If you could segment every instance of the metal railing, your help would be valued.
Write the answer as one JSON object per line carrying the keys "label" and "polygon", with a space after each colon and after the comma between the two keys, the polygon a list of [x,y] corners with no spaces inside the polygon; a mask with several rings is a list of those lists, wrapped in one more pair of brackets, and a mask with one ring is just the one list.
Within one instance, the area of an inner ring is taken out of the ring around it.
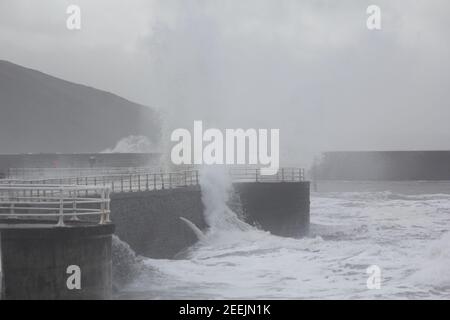
{"label": "metal railing", "polygon": [[[199,185],[199,172],[196,170],[188,170],[186,171],[163,173],[141,173],[114,175],[98,175],[90,176],[68,177],[41,179],[6,179],[0,180],[0,183],[12,185],[19,183],[26,183],[32,185],[37,184],[41,184],[45,185],[50,184],[66,185],[93,186],[100,186],[109,187],[112,192],[130,192],[155,190],[170,189],[195,185]],[[92,194],[91,190],[86,190],[86,195]]]}
{"label": "metal railing", "polygon": [[230,168],[230,174],[233,181],[238,182],[299,182],[305,180],[305,174],[304,169],[300,168],[279,168],[277,174],[273,175],[261,175],[261,168],[241,167],[243,168]]}
{"label": "metal railing", "polygon": [[86,176],[115,175],[145,173],[149,173],[162,170],[155,166],[151,167],[92,167],[80,168],[8,168],[6,172],[6,177],[10,179],[33,179],[56,178],[62,178]]}
{"label": "metal railing", "polygon": [[199,173],[196,169],[187,171],[163,173],[149,173],[139,174],[121,175],[118,177],[112,177],[110,183],[112,192],[130,192],[141,191],[160,190],[199,185]]}
{"label": "metal railing", "polygon": [[[76,220],[80,220],[80,216],[88,219],[97,216],[100,224],[110,223],[110,189],[106,187],[96,186],[59,185],[43,184],[23,184],[15,183],[13,184],[0,184],[0,218],[28,219],[45,221],[52,220],[56,220],[56,226],[65,226],[65,219]],[[95,197],[86,195],[95,193]]]}
{"label": "metal railing", "polygon": [[[128,174],[100,175],[74,176],[54,178],[34,179],[6,179],[0,180],[0,183],[12,185],[16,184],[45,185],[63,185],[96,186],[109,187],[112,192],[129,192],[159,190],[199,185],[199,170],[184,170],[186,171],[170,172],[166,173],[162,172],[155,173],[141,172],[136,172]],[[276,175],[261,175],[261,168],[251,167],[236,167],[228,169],[233,182],[295,182],[304,181],[305,177],[303,168],[280,168]],[[86,196],[95,194],[91,188],[84,191]]]}

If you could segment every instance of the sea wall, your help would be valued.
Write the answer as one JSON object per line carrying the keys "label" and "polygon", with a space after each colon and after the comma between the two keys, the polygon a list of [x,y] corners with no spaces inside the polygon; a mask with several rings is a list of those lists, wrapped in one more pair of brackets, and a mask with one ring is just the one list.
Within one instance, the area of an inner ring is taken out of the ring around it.
{"label": "sea wall", "polygon": [[192,231],[180,217],[188,219],[201,229],[205,229],[206,225],[203,215],[203,206],[200,189],[197,185],[189,187],[152,191],[121,193],[112,193],[111,198],[111,218],[116,225],[116,235],[130,246],[137,254],[154,258],[171,258],[179,252],[195,243],[197,239]]}
{"label": "sea wall", "polygon": [[450,180],[450,151],[363,151],[359,152],[327,152],[322,155],[322,159],[311,171],[312,178],[318,180],[394,180],[398,181],[405,180]]}
{"label": "sea wall", "polygon": [[[201,189],[197,186],[190,187],[152,191],[111,194],[111,217],[116,225],[116,235],[128,244],[138,254],[153,258],[173,258],[176,254],[192,245],[198,240],[192,229],[179,218],[184,217],[203,230],[208,229],[204,217],[204,208],[201,198]],[[309,182],[269,183],[255,182],[257,183],[238,183],[233,185],[240,199],[245,220],[249,223],[253,224],[276,235],[294,237],[305,235],[308,231],[309,225]]]}
{"label": "sea wall", "polygon": [[9,168],[67,168],[112,167],[139,167],[157,164],[160,158],[160,154],[156,153],[84,153],[72,154],[45,153],[41,154],[12,154],[10,155],[0,154],[0,173],[7,174]]}
{"label": "sea wall", "polygon": [[297,237],[306,235],[309,231],[310,217],[310,186],[309,182],[304,181],[302,182],[292,182],[270,183],[257,182],[251,183],[236,183],[235,188],[240,197],[243,213],[247,222],[259,226],[261,229],[269,231],[274,235],[290,237]]}
{"label": "sea wall", "polygon": [[[57,227],[39,224],[35,222],[15,224],[11,219],[6,222],[0,221],[2,276],[2,286],[1,298],[7,300],[22,299],[26,300],[83,299],[111,299],[112,285],[111,239],[114,228],[114,224],[100,225],[96,224],[74,223],[66,227]],[[80,271],[80,288],[69,288],[67,281],[73,271],[68,273],[68,266],[78,266]]]}

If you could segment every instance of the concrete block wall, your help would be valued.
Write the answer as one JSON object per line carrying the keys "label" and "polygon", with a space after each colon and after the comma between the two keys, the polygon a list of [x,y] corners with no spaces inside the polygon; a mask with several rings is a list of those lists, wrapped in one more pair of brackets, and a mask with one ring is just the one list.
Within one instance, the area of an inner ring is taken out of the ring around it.
{"label": "concrete block wall", "polygon": [[306,181],[302,182],[294,182],[266,183],[262,182],[246,183],[235,183],[234,187],[239,195],[243,213],[246,221],[251,224],[258,226],[262,229],[270,232],[275,235],[287,237],[300,237],[305,235],[309,232],[310,216],[310,183]]}
{"label": "concrete block wall", "polygon": [[171,258],[183,249],[189,247],[197,241],[195,234],[179,217],[184,217],[192,222],[201,229],[207,228],[203,215],[203,204],[201,200],[201,192],[198,186],[191,187],[153,191],[122,193],[115,193],[111,195],[111,218],[116,225],[116,235],[122,240],[128,243],[137,254],[153,258]]}
{"label": "concrete block wall", "polygon": [[[206,230],[207,226],[203,214],[204,208],[201,198],[201,191],[199,186],[166,190],[111,194],[111,217],[116,226],[116,234],[122,240],[128,243],[137,254],[153,258],[173,258],[176,254],[194,244],[197,240],[195,234],[179,217],[183,217],[189,220],[202,230]],[[307,234],[309,227],[310,206],[309,193],[309,182],[269,183],[257,182],[253,183],[238,183],[234,185],[240,200],[246,221],[274,234],[280,236],[297,237]]]}
{"label": "concrete block wall", "polygon": [[[11,219],[5,223],[0,222],[2,277],[2,287],[1,298],[8,300],[23,299],[27,300],[72,299],[111,299],[112,285],[111,243],[114,224],[103,225],[75,223],[66,227],[60,227],[36,225],[34,221],[29,224],[22,223],[14,225]],[[68,274],[66,269],[73,264],[79,267],[81,272],[81,289],[69,289],[67,285]]]}

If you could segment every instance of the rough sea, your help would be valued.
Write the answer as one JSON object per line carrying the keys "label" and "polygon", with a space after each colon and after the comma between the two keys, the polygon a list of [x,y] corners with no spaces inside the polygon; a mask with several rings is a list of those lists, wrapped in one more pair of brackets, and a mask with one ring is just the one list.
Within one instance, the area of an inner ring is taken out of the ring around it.
{"label": "rough sea", "polygon": [[[211,227],[205,237],[180,258],[175,260],[159,260],[140,257],[136,278],[116,294],[117,298],[126,299],[418,299],[450,299],[450,182],[349,182],[319,183],[317,192],[311,194],[311,229],[308,237],[298,239],[278,237],[242,222],[225,204],[223,188],[217,181],[203,178],[202,185],[205,189],[203,196],[206,208],[206,219]],[[367,268],[374,265],[380,272],[379,289],[369,289],[367,283],[372,275]]]}

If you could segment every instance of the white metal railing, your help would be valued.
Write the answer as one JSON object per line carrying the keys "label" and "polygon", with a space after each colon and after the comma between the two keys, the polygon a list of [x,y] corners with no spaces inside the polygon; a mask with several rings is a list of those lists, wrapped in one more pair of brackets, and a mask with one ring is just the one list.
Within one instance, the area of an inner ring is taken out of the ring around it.
{"label": "white metal railing", "polygon": [[[12,185],[19,183],[26,183],[31,185],[38,184],[81,185],[87,185],[109,187],[112,192],[126,192],[145,191],[167,189],[190,186],[199,184],[199,174],[197,170],[185,170],[187,171],[172,172],[166,173],[162,172],[158,173],[142,173],[111,175],[98,175],[90,176],[68,177],[40,179],[6,179],[0,180],[0,183]],[[86,195],[92,194],[92,190],[85,190]]]}
{"label": "white metal railing", "polygon": [[[40,184],[46,185],[51,184],[56,185],[101,186],[110,188],[111,192],[127,192],[146,191],[166,189],[199,185],[199,170],[184,170],[186,171],[170,172],[166,173],[162,172],[154,173],[142,172],[138,172],[126,174],[103,175],[71,176],[67,177],[36,179],[6,179],[0,180],[0,183],[12,185],[19,183],[26,183],[31,185]],[[261,175],[261,168],[251,167],[235,167],[229,169],[232,181],[237,182],[297,182],[305,180],[304,169],[298,168],[280,168],[277,174],[273,175]],[[85,189],[85,196],[94,194],[93,190]]]}
{"label": "white metal railing", "polygon": [[243,167],[239,167],[237,168],[230,168],[230,174],[233,181],[238,182],[297,182],[304,181],[305,179],[304,169],[300,168],[279,168],[278,172],[274,175],[261,175],[261,168]]}
{"label": "white metal railing", "polygon": [[[110,189],[106,187],[96,186],[61,185],[41,184],[23,184],[15,183],[13,184],[0,184],[0,218],[8,218],[40,220],[46,221],[50,219],[56,220],[56,226],[65,226],[65,219],[78,220],[81,216],[92,217],[98,216],[100,224],[110,223]],[[89,196],[89,194],[95,194],[95,196]]]}
{"label": "white metal railing", "polygon": [[12,179],[33,179],[56,178],[62,178],[86,176],[115,175],[125,174],[148,173],[162,170],[157,167],[87,167],[85,168],[9,168],[5,173],[7,178]]}

